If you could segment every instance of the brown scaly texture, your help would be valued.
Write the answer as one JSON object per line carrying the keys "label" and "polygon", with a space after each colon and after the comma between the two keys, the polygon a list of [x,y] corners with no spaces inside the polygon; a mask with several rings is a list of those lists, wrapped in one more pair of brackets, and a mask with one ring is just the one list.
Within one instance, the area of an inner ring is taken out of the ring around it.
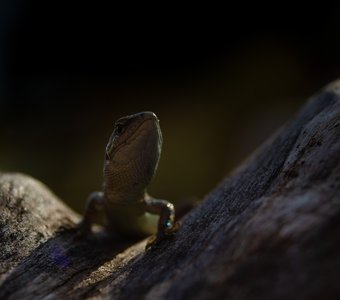
{"label": "brown scaly texture", "polygon": [[144,252],[145,241],[132,245],[100,233],[85,239],[78,239],[74,227],[79,217],[65,206],[45,187],[32,178],[17,174],[0,174],[0,299],[80,299],[84,298],[107,299],[223,299],[340,299],[340,291],[340,80],[329,86],[308,102],[294,119],[285,126],[209,194],[199,206],[192,211],[182,220],[183,224],[175,238],[162,242],[157,248]]}

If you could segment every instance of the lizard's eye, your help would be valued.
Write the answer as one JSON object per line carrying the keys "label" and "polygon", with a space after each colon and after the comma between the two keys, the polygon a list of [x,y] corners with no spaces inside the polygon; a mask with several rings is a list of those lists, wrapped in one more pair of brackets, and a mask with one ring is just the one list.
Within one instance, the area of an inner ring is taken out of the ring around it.
{"label": "lizard's eye", "polygon": [[116,134],[120,134],[123,133],[123,132],[125,128],[122,124],[117,124],[115,130]]}

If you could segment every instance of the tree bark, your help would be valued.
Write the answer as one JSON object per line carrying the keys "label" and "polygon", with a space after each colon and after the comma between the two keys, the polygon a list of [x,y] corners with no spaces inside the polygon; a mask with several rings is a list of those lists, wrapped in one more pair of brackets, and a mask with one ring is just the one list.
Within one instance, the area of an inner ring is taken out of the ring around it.
{"label": "tree bark", "polygon": [[100,232],[86,238],[79,237],[75,228],[79,218],[43,185],[36,180],[22,174],[0,174],[0,299],[140,299],[340,299],[340,80],[324,89],[307,103],[294,119],[281,129],[236,170],[226,178],[194,209],[182,219],[182,226],[174,238],[164,241],[153,249],[145,251],[145,240],[134,244],[122,241]]}

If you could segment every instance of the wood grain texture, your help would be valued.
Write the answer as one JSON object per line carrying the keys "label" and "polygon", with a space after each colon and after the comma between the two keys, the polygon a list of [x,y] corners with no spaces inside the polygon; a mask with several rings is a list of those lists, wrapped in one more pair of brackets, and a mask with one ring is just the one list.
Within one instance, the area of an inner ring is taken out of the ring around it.
{"label": "wood grain texture", "polygon": [[201,204],[184,217],[182,226],[175,238],[162,242],[157,248],[145,251],[145,240],[135,244],[123,242],[102,233],[83,239],[76,235],[75,225],[80,219],[43,185],[30,177],[18,174],[0,174],[0,299],[87,299],[280,299],[340,299],[340,192],[340,81],[336,81],[309,100],[296,117],[282,128],[236,170],[220,183],[204,200]]}

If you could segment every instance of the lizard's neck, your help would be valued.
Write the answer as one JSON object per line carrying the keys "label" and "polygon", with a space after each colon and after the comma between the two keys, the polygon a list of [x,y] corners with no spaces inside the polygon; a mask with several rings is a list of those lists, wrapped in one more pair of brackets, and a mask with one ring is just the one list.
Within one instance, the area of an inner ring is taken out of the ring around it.
{"label": "lizard's neck", "polygon": [[104,176],[103,187],[104,196],[108,202],[118,204],[130,204],[134,202],[138,202],[144,198],[145,194],[145,188],[146,184],[140,181],[140,178],[137,178],[132,174],[128,172],[120,172]]}

